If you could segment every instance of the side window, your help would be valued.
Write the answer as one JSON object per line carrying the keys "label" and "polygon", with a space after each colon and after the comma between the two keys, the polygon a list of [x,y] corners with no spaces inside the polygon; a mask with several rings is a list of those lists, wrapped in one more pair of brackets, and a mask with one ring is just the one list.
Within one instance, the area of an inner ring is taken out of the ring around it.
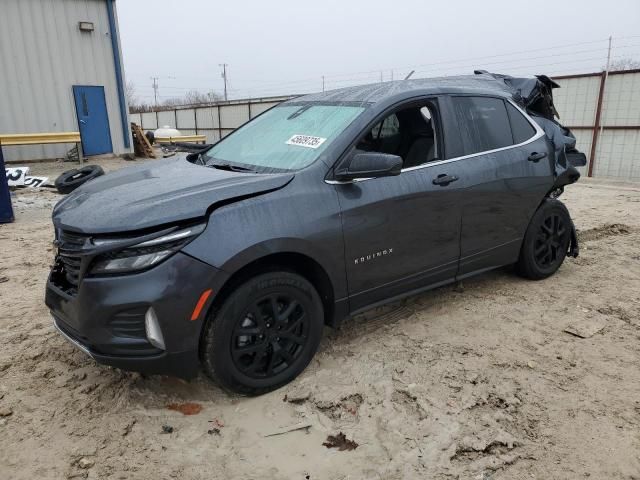
{"label": "side window", "polygon": [[395,114],[386,117],[382,123],[373,128],[375,133],[377,127],[377,138],[386,138],[394,136],[399,134],[399,123],[397,118]]}
{"label": "side window", "polygon": [[459,130],[462,137],[466,154],[472,154],[513,145],[513,139],[505,102],[501,99],[486,97],[453,97],[452,99],[458,122]]}
{"label": "side window", "polygon": [[516,144],[522,143],[534,136],[536,132],[535,128],[531,124],[515,107],[508,102],[506,102],[507,109],[510,120],[514,142]]}
{"label": "side window", "polygon": [[436,132],[437,128],[435,105],[431,101],[426,105],[420,105],[404,108],[389,115],[363,136],[355,148],[362,151],[372,151],[397,155],[403,158],[403,168],[409,168],[421,165],[439,158]]}

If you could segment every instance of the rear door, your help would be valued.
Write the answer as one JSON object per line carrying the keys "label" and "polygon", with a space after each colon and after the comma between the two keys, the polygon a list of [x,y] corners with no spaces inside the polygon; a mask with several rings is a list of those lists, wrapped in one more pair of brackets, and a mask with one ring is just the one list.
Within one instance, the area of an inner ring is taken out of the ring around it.
{"label": "rear door", "polygon": [[457,162],[464,169],[467,189],[462,203],[461,254],[458,277],[461,278],[472,273],[489,269],[516,261],[522,240],[530,219],[553,182],[551,151],[546,137],[540,128],[526,117],[521,110],[506,99],[482,96],[452,96],[450,101],[457,120],[464,154]]}
{"label": "rear door", "polygon": [[79,129],[81,136],[83,153],[88,156],[109,153],[113,151],[104,91],[104,87],[100,86],[73,86],[73,90],[78,121]]}

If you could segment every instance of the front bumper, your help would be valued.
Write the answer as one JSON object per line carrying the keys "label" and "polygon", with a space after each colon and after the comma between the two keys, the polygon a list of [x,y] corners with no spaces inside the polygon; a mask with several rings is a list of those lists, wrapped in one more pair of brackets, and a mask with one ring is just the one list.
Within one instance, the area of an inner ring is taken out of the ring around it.
{"label": "front bumper", "polygon": [[[53,315],[56,328],[71,342],[100,363],[124,369],[151,374],[166,374],[189,378],[197,374],[199,365],[198,350],[200,335],[208,308],[227,277],[225,273],[184,253],[179,252],[149,271],[134,274],[106,277],[87,277],[81,280],[76,292],[70,293],[57,284],[54,273],[50,274],[47,284],[45,302]],[[144,326],[144,314],[151,306],[154,310],[165,341],[165,350],[158,349],[148,342]],[[201,315],[195,320],[189,319],[203,291],[213,288],[213,294],[209,297]]]}

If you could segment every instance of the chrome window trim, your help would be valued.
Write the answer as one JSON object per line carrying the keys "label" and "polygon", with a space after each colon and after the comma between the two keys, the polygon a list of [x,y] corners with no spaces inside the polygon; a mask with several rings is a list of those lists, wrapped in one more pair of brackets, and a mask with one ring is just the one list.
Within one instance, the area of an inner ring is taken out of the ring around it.
{"label": "chrome window trim", "polygon": [[[535,121],[531,119],[529,115],[514,102],[510,99],[504,99],[517,109],[534,128],[536,132],[531,138],[521,143],[495,149],[475,153],[438,161],[434,161],[413,167],[405,168],[401,170],[401,173],[424,169],[425,168],[446,164],[457,161],[472,158],[477,156],[490,154],[524,146],[537,140],[546,134],[543,130]],[[373,179],[373,177],[357,179],[347,181],[329,180],[325,180],[325,183],[333,185],[341,185],[361,182]],[[500,97],[491,97],[494,98],[502,98]]]}

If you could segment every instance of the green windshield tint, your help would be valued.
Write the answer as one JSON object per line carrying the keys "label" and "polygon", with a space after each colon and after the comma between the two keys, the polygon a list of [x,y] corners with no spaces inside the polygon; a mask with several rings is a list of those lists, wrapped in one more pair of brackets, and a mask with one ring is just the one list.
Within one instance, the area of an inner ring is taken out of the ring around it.
{"label": "green windshield tint", "polygon": [[208,164],[225,163],[244,165],[261,172],[291,170],[301,169],[313,163],[340,133],[363,111],[363,107],[308,104],[304,105],[291,105],[283,104],[272,109],[248,123],[207,151],[205,155]]}

